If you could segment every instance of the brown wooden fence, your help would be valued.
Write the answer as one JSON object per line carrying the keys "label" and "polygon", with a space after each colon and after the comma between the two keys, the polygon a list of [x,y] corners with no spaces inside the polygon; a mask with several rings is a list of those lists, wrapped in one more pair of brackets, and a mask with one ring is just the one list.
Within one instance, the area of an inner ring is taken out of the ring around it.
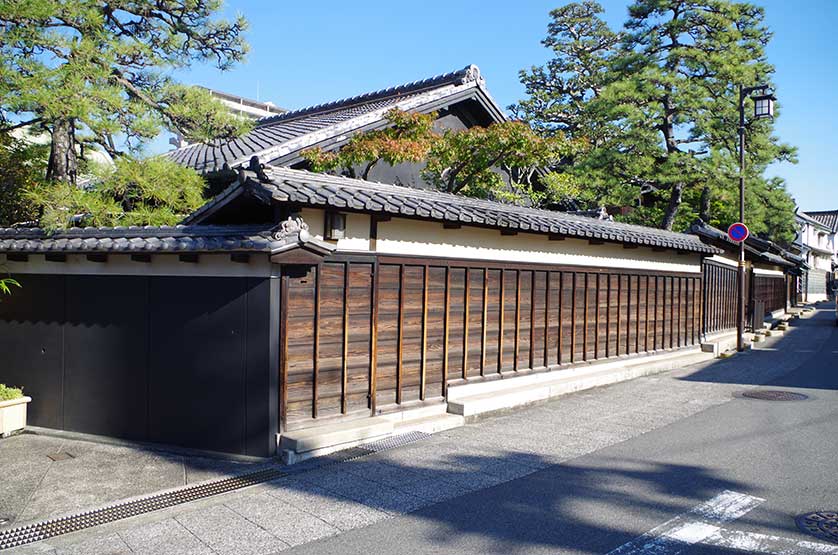
{"label": "brown wooden fence", "polygon": [[704,333],[710,334],[730,330],[736,328],[737,305],[737,268],[709,261],[704,261],[703,266],[704,296]]}
{"label": "brown wooden fence", "polygon": [[314,267],[284,272],[282,295],[281,425],[286,429],[310,425],[314,420],[337,416],[368,415],[408,405],[442,401],[449,384],[513,373],[553,368],[572,363],[697,344],[701,333],[701,280],[700,275],[569,267],[387,257],[333,259]]}
{"label": "brown wooden fence", "polygon": [[787,281],[785,276],[775,276],[753,275],[754,300],[764,302],[765,310],[766,314],[786,307]]}

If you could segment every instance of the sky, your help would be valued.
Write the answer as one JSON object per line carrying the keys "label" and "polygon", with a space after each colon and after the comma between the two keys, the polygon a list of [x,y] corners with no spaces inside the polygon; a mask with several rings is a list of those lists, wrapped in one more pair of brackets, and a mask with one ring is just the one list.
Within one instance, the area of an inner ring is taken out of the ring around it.
{"label": "sky", "polygon": [[[247,37],[251,49],[246,62],[224,73],[208,66],[194,67],[177,75],[182,81],[276,104],[287,109],[300,108],[425,78],[474,64],[478,65],[494,98],[505,107],[524,97],[518,77],[519,70],[544,63],[551,53],[539,43],[545,35],[550,10],[566,3],[561,0],[480,0],[422,0],[418,1],[350,0],[310,0],[302,3],[285,0],[227,0],[224,10],[230,14],[241,13],[251,22]],[[767,173],[785,178],[790,192],[803,210],[838,209],[838,53],[838,0],[755,0],[766,10],[766,23],[775,35],[768,48],[768,60],[776,66],[775,82],[780,114],[776,122],[776,134],[784,141],[798,147],[799,164],[774,164]],[[625,21],[627,0],[601,0],[607,21],[615,31]]]}

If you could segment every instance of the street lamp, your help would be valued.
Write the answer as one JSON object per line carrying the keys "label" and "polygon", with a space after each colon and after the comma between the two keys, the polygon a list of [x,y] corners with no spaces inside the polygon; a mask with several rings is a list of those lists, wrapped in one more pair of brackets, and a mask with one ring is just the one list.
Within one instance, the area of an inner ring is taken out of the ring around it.
{"label": "street lamp", "polygon": [[[768,92],[768,85],[761,85],[750,87],[739,86],[739,125],[738,129],[739,139],[739,160],[740,164],[739,183],[739,222],[745,223],[744,211],[745,207],[744,197],[745,191],[745,99],[754,93],[760,93],[750,97],[754,103],[754,119],[773,118],[775,96]],[[745,297],[744,293],[745,279],[745,241],[741,240],[739,247],[738,281],[737,332],[737,351],[744,351],[743,337],[745,326]]]}

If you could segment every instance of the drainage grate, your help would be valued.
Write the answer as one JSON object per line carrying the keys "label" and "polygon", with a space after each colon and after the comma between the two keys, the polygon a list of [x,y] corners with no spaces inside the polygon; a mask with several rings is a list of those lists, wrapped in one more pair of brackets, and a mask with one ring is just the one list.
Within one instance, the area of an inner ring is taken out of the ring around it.
{"label": "drainage grate", "polygon": [[799,393],[779,390],[754,390],[741,393],[741,396],[746,398],[770,401],[796,401],[805,400],[809,398],[807,395]]}
{"label": "drainage grate", "polygon": [[429,436],[419,431],[373,442],[309,460],[288,469],[268,468],[233,477],[202,483],[106,506],[102,508],[12,529],[0,531],[0,551],[32,543],[65,534],[143,514],[270,481],[289,475],[302,473],[358,458],[418,441]]}
{"label": "drainage grate", "polygon": [[60,452],[56,453],[47,455],[48,458],[55,462],[73,459],[76,457],[70,453],[64,452]]}
{"label": "drainage grate", "polygon": [[796,519],[796,523],[800,530],[813,535],[823,540],[829,541],[833,543],[838,543],[838,512],[834,511],[819,511],[798,516]]}

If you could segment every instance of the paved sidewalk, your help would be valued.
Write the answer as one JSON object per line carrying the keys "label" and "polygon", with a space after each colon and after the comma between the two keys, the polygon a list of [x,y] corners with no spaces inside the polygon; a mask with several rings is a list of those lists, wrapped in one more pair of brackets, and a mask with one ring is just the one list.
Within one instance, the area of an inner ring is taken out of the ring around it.
{"label": "paved sidewalk", "polygon": [[731,400],[732,394],[776,378],[797,367],[830,336],[831,328],[824,323],[833,316],[824,309],[813,318],[801,320],[783,337],[772,337],[753,351],[739,356],[558,398],[547,403],[438,434],[410,445],[227,494],[40,542],[7,553],[82,553],[94,555],[109,553],[199,554],[259,554],[272,553],[403,514],[474,491],[498,485],[662,427]]}

